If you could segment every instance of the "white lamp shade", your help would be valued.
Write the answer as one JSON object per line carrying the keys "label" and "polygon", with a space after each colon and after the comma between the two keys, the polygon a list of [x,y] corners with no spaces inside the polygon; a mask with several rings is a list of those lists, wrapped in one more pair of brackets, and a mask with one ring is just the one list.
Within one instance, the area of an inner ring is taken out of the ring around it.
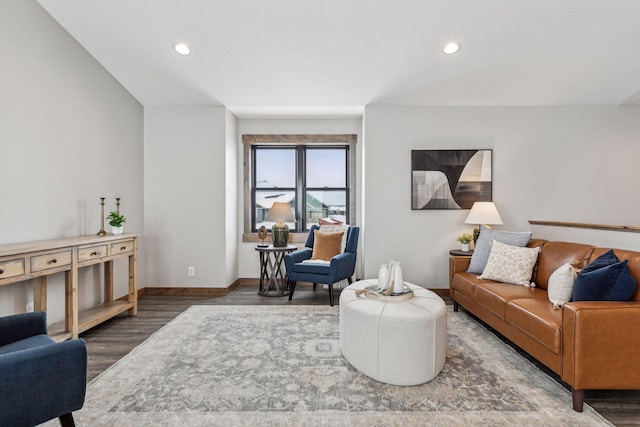
{"label": "white lamp shade", "polygon": [[295,222],[295,220],[291,207],[288,203],[282,202],[274,202],[266,217],[266,221],[283,222]]}
{"label": "white lamp shade", "polygon": [[494,203],[492,202],[475,202],[472,207],[465,221],[465,224],[476,224],[499,225],[503,224],[502,218],[500,216]]}

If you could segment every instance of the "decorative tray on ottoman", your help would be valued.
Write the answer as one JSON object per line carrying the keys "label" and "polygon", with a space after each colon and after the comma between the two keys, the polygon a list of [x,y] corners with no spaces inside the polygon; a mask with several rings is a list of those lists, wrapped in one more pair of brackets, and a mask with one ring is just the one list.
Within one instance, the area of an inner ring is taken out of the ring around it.
{"label": "decorative tray on ottoman", "polygon": [[358,296],[363,294],[367,297],[373,299],[383,301],[402,301],[411,299],[414,297],[414,293],[404,282],[404,287],[403,292],[399,293],[392,293],[386,294],[387,289],[382,289],[377,285],[372,285],[368,286],[363,289],[356,291],[356,295]]}

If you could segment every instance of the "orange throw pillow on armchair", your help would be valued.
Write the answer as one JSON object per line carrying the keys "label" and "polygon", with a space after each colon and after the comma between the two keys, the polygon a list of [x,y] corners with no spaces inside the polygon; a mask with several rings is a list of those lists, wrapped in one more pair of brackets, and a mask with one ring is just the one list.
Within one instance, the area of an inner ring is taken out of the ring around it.
{"label": "orange throw pillow on armchair", "polygon": [[332,257],[341,253],[341,243],[344,232],[322,232],[318,230],[314,230],[314,242],[313,251],[311,259],[318,260],[330,261]]}

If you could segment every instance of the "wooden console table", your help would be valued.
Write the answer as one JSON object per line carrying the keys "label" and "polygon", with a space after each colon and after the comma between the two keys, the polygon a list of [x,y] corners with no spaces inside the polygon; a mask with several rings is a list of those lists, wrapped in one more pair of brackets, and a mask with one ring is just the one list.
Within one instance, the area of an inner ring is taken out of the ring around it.
{"label": "wooden console table", "polygon": [[[49,326],[49,334],[55,341],[62,341],[71,338],[77,338],[79,333],[95,326],[127,310],[130,316],[137,315],[137,234],[124,234],[101,236],[83,236],[5,245],[0,245],[0,286],[33,279],[34,307],[35,311],[47,311],[47,275],[65,272],[65,320]],[[81,312],[78,308],[78,272],[79,268],[104,263],[104,302]],[[113,292],[113,261],[121,258],[128,258],[129,263],[128,296],[114,301]]]}

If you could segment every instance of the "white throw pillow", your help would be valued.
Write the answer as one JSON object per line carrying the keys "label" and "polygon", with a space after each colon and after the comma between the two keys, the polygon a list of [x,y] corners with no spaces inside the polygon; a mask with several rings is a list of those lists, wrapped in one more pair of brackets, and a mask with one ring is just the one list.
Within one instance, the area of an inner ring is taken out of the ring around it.
{"label": "white throw pillow", "polygon": [[487,262],[491,248],[491,241],[496,240],[502,243],[514,246],[523,247],[527,246],[532,234],[531,232],[515,232],[490,229],[483,225],[480,225],[480,234],[474,246],[475,246],[467,272],[478,274],[482,274]]}
{"label": "white throw pillow", "polygon": [[565,303],[571,300],[575,281],[578,274],[581,270],[574,267],[567,263],[561,266],[550,275],[548,282],[548,295],[549,299],[553,305],[554,309],[559,309]]}
{"label": "white throw pillow", "polygon": [[520,247],[504,244],[494,239],[491,242],[491,248],[486,266],[479,278],[520,285],[534,287],[534,283],[530,282],[534,266],[536,262],[540,248],[534,248]]}
{"label": "white throw pillow", "polygon": [[319,229],[321,231],[327,233],[339,232],[343,231],[344,233],[342,237],[341,246],[341,252],[339,253],[344,253],[345,250],[347,237],[349,226],[348,224],[342,224],[340,225],[321,225]]}

